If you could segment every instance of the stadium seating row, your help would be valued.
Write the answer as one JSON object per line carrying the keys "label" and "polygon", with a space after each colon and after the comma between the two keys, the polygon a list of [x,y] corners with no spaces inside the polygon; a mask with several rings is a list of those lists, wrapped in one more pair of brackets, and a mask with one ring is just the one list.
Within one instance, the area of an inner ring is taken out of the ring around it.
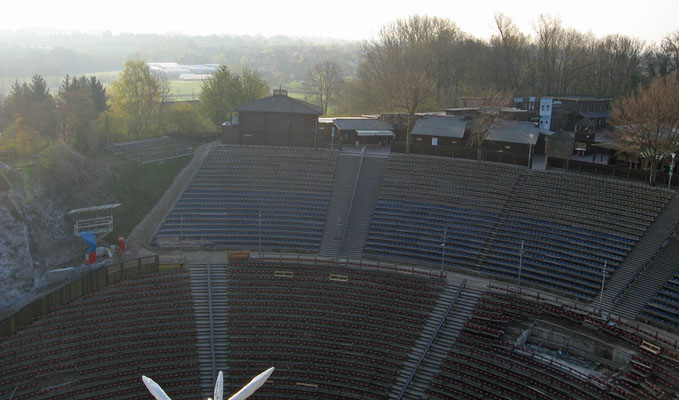
{"label": "stadium seating row", "polygon": [[608,277],[612,274],[667,203],[671,195],[661,189],[617,180],[548,171],[526,170],[518,167],[484,162],[424,156],[391,154],[364,249],[364,256],[433,264],[445,264],[447,268],[466,268],[510,279],[518,279],[519,273],[524,281],[577,297],[590,298],[598,292],[605,263]]}

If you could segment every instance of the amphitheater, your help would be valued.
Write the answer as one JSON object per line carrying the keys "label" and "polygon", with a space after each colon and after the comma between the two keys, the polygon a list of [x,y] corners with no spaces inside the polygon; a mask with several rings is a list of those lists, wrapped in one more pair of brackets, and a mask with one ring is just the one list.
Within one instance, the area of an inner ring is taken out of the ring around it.
{"label": "amphitheater", "polygon": [[[212,144],[197,160],[179,194],[166,207],[147,244],[159,254],[102,268],[72,281],[28,306],[0,324],[0,399],[117,399],[150,398],[140,379],[142,373],[157,381],[174,400],[209,398],[217,371],[224,371],[225,392],[234,393],[262,370],[275,366],[275,373],[252,398],[341,399],[679,399],[679,239],[675,236],[679,215],[678,196],[664,188],[603,177],[460,159],[396,154],[387,155],[298,148]],[[187,263],[162,263],[181,253]]]}

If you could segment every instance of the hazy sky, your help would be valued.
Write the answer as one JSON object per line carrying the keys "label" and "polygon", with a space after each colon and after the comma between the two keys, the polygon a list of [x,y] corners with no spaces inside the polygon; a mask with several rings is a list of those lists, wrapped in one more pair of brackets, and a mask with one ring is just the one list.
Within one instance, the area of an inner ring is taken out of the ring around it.
{"label": "hazy sky", "polygon": [[532,33],[531,23],[542,13],[550,13],[561,18],[564,24],[582,31],[592,31],[597,37],[614,32],[635,36],[647,41],[657,42],[665,35],[679,29],[679,0],[609,1],[591,0],[539,1],[468,1],[394,0],[390,1],[352,0],[328,1],[315,0],[263,1],[259,0],[179,1],[118,0],[105,2],[88,0],[16,0],[3,2],[0,29],[27,29],[32,28],[100,32],[108,29],[115,33],[123,32],[209,34],[231,34],[309,36],[359,40],[373,38],[382,24],[417,13],[449,18],[465,31],[478,37],[487,38],[493,33],[492,23],[493,13],[499,11],[511,17],[523,31]]}

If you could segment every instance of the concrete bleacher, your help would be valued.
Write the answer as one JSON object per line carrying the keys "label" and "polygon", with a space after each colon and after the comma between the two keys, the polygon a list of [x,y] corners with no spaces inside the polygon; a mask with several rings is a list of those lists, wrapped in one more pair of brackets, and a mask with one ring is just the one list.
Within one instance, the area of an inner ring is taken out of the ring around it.
{"label": "concrete bleacher", "polygon": [[[679,369],[675,351],[664,346],[659,355],[639,347],[644,340],[633,329],[629,330],[556,305],[529,300],[518,296],[488,292],[483,297],[442,364],[439,373],[431,382],[427,394],[431,399],[456,398],[482,399],[493,398],[534,399],[624,399],[671,398],[678,393],[679,387],[676,377]],[[574,338],[555,346],[550,340],[551,336],[541,336],[532,340],[524,334],[534,326],[534,321],[550,321],[544,325],[558,336],[561,328],[565,337],[573,334],[572,328],[575,324],[589,328],[586,335],[595,335],[596,339],[583,335],[584,347],[578,351],[574,350],[581,345]],[[611,343],[611,349],[590,354],[584,348],[593,340]],[[630,354],[630,361],[616,367],[621,361],[604,356],[611,351]],[[584,355],[592,360],[581,359]]]}
{"label": "concrete bleacher", "polygon": [[108,286],[88,296],[78,299],[38,320],[28,327],[0,341],[0,397],[7,398],[17,386],[16,398],[47,399],[59,398],[78,399],[102,399],[106,398],[127,399],[149,397],[139,377],[143,374],[155,379],[174,399],[200,398],[200,380],[194,320],[188,274],[181,272],[142,275]]}
{"label": "concrete bleacher", "polygon": [[[669,201],[671,195],[662,189],[618,180],[547,171],[536,171],[493,163],[422,156],[407,156],[393,154],[390,158],[364,250],[364,256],[436,264],[444,263],[447,268],[469,269],[510,279],[518,279],[521,242],[524,242],[521,275],[522,281],[581,298],[591,298],[599,291],[604,263],[609,278]],[[445,259],[442,245],[445,240]]]}
{"label": "concrete bleacher", "polygon": [[231,266],[228,273],[229,293],[229,370],[225,380],[229,392],[234,392],[259,372],[271,366],[276,366],[275,375],[257,392],[258,396],[281,398],[384,398],[406,359],[444,285],[443,279],[336,266],[310,265],[247,264]]}
{"label": "concrete bleacher", "polygon": [[184,244],[199,244],[256,250],[273,251],[318,252],[325,225],[337,154],[331,151],[299,148],[253,146],[216,146],[210,152],[156,233],[155,240],[157,245],[178,246],[180,239]]}
{"label": "concrete bleacher", "polygon": [[131,161],[138,162],[142,164],[151,162],[155,162],[178,157],[193,155],[194,148],[194,144],[182,138],[164,136],[160,137],[108,144],[109,151],[118,156],[123,157]]}
{"label": "concrete bleacher", "polygon": [[[665,284],[662,288],[641,312],[641,317],[655,322],[672,330],[679,331],[679,271],[677,271]],[[674,262],[676,266],[679,262],[676,258]]]}

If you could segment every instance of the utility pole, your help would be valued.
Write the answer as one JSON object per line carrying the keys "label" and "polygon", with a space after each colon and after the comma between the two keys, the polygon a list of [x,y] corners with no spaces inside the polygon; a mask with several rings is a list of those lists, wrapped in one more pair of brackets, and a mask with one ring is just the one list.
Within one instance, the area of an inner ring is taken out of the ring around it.
{"label": "utility pole", "polygon": [[521,243],[519,255],[520,256],[519,260],[519,264],[518,283],[518,288],[519,294],[521,291],[521,284],[522,264],[522,260],[524,252],[524,242],[522,239]]}
{"label": "utility pole", "polygon": [[606,259],[603,267],[602,270],[601,290],[599,303],[599,307],[600,315],[602,312],[602,308],[604,289],[606,273],[607,261]]}
{"label": "utility pole", "polygon": [[262,215],[260,210],[259,214],[258,223],[258,251],[260,254],[261,256],[262,247],[261,249],[262,243],[261,244],[262,224]]}
{"label": "utility pole", "polygon": [[447,228],[448,227],[444,228],[444,232],[442,238],[442,242],[441,246],[442,248],[441,267],[441,275],[442,275],[444,270],[445,256],[445,250],[447,235]]}
{"label": "utility pole", "polygon": [[183,267],[184,262],[183,243],[183,213],[180,213],[180,236],[179,240],[180,250],[180,262]]}
{"label": "utility pole", "polygon": [[669,172],[668,189],[669,191],[671,188],[671,183],[672,177],[674,170],[674,160],[675,162],[676,153],[671,153],[672,159],[671,164],[669,168]]}

